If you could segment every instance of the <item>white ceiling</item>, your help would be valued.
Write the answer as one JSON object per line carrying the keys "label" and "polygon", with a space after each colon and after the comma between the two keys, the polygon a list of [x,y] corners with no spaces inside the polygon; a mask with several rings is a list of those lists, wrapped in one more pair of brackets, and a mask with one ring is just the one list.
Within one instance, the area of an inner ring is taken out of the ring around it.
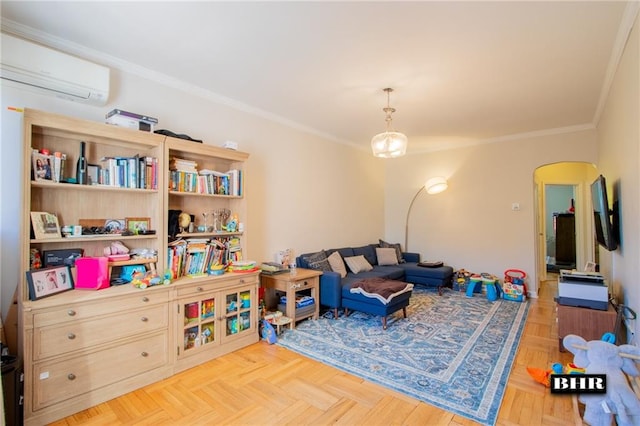
{"label": "white ceiling", "polygon": [[106,65],[142,70],[150,77],[195,86],[231,105],[280,120],[342,142],[368,147],[372,136],[384,129],[385,86],[394,88],[390,104],[397,109],[392,126],[409,137],[409,153],[522,136],[531,133],[550,133],[593,126],[637,8],[637,2],[589,1],[553,2],[532,1],[492,2],[476,1],[466,2],[328,2],[65,2],[1,1],[3,29],[85,57],[100,53]]}

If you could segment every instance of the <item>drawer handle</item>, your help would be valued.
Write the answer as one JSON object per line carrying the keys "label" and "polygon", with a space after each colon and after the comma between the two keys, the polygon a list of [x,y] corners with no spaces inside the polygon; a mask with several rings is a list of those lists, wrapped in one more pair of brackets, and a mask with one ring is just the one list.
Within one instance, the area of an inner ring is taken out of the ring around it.
{"label": "drawer handle", "polygon": [[143,322],[147,322],[148,320],[148,318],[146,317],[141,317],[141,321]]}
{"label": "drawer handle", "polygon": [[197,287],[197,291],[200,292],[204,291],[205,290],[201,287]]}
{"label": "drawer handle", "polygon": [[73,333],[67,333],[69,334],[67,336],[69,340],[74,340],[76,337],[77,336]]}
{"label": "drawer handle", "polygon": [[76,315],[76,311],[70,309],[70,310],[67,311],[68,316],[74,316]]}
{"label": "drawer handle", "polygon": [[145,297],[142,298],[142,301],[145,302],[149,302],[149,298],[145,296]]}
{"label": "drawer handle", "polygon": [[144,357],[148,357],[149,354],[145,351],[144,351],[140,354]]}
{"label": "drawer handle", "polygon": [[243,283],[244,285],[245,281],[244,279],[240,279],[239,281],[242,285]]}
{"label": "drawer handle", "polygon": [[76,379],[76,375],[72,373],[69,373],[67,377],[68,379],[68,380],[72,381]]}

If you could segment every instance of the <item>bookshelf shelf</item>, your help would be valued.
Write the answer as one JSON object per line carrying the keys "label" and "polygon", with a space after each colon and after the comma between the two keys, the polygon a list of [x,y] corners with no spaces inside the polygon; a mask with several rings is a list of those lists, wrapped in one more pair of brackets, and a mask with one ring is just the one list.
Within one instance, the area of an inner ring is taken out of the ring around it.
{"label": "bookshelf shelf", "polygon": [[104,185],[82,185],[67,183],[60,183],[44,181],[31,181],[32,188],[39,188],[49,190],[87,191],[103,191],[143,193],[157,193],[160,191],[153,189],[126,188]]}
{"label": "bookshelf shelf", "polygon": [[223,194],[208,194],[191,192],[181,191],[169,191],[169,195],[173,196],[182,197],[197,197],[231,199],[242,199],[242,196],[231,195]]}
{"label": "bookshelf shelf", "polygon": [[154,240],[158,238],[157,235],[138,235],[124,236],[117,234],[102,234],[93,236],[85,235],[77,237],[69,237],[46,239],[31,239],[29,240],[31,244],[63,243],[76,244],[84,242],[97,242],[116,241],[139,240],[145,239],[150,240]]}

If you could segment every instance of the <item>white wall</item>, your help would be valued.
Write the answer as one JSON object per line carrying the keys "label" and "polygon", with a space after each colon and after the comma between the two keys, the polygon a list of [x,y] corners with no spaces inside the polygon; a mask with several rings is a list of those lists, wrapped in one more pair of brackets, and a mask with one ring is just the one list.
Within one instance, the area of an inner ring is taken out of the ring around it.
{"label": "white wall", "polygon": [[[422,253],[423,258],[443,261],[457,269],[464,268],[473,272],[489,272],[503,279],[505,270],[513,268],[525,271],[528,276],[528,290],[535,294],[537,290],[535,236],[534,185],[534,172],[539,166],[564,161],[582,161],[596,163],[595,131],[583,131],[558,135],[536,137],[515,141],[501,142],[405,157],[387,163],[385,226],[387,238],[391,240],[404,241],[405,219],[409,204],[415,193],[429,177],[441,175],[449,180],[449,190],[436,195],[420,194],[413,207],[410,219],[408,250]],[[512,211],[512,203],[519,203],[520,211]]]}
{"label": "white wall", "polygon": [[292,247],[296,253],[340,246],[366,244],[384,236],[384,164],[382,160],[375,159],[367,152],[320,138],[176,89],[165,87],[143,78],[115,70],[112,74],[112,95],[107,106],[96,107],[79,104],[2,85],[2,154],[0,158],[0,173],[2,193],[0,228],[2,314],[4,318],[21,272],[14,267],[19,264],[19,237],[16,223],[21,203],[16,187],[19,174],[17,157],[22,154],[22,142],[15,132],[5,135],[6,123],[14,120],[16,113],[7,110],[7,106],[28,107],[103,122],[105,113],[116,107],[160,118],[159,128],[165,128],[216,144],[229,140],[238,141],[241,150],[249,152],[246,193],[249,217],[239,219],[246,224],[247,258],[259,261],[272,261],[276,251]]}
{"label": "white wall", "polygon": [[[613,252],[600,251],[600,256],[604,271],[611,279],[613,286],[621,292],[620,301],[640,313],[640,238],[640,217],[639,213],[640,203],[640,87],[640,32],[638,28],[638,17],[631,33],[615,76],[607,102],[598,125],[598,167],[607,180],[610,201],[620,200],[621,242],[619,249]],[[637,337],[640,330],[639,321],[635,321],[633,325],[637,343]]]}

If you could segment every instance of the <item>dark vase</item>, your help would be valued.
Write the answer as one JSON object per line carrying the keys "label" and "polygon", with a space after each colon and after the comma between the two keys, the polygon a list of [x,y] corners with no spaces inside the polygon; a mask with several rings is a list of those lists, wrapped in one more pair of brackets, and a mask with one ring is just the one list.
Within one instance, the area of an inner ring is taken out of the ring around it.
{"label": "dark vase", "polygon": [[78,184],[87,185],[87,161],[85,155],[85,147],[86,143],[82,140],[80,147],[80,154],[77,161],[76,176],[76,180]]}

